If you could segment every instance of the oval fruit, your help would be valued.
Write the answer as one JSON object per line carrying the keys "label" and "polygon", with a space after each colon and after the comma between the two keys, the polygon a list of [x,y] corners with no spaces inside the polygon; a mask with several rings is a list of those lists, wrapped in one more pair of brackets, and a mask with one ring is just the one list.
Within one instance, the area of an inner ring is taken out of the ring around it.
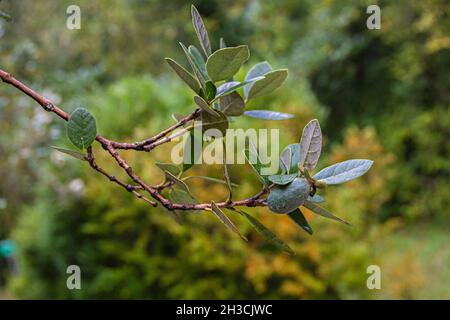
{"label": "oval fruit", "polygon": [[267,199],[268,201],[268,205],[270,210],[277,213],[288,213],[294,210],[304,203],[308,196],[310,191],[310,186],[306,179],[300,178],[295,178],[293,182],[286,186],[275,186],[271,191]]}

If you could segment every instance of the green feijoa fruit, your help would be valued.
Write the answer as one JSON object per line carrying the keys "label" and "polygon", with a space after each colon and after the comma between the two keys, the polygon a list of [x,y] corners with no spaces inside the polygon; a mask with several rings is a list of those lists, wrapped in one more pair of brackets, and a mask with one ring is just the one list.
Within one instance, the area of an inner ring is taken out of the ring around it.
{"label": "green feijoa fruit", "polygon": [[268,204],[270,210],[276,213],[288,213],[294,210],[303,204],[306,199],[308,198],[310,190],[310,186],[306,179],[300,178],[295,178],[293,182],[286,186],[275,186],[271,191],[269,195],[267,200]]}

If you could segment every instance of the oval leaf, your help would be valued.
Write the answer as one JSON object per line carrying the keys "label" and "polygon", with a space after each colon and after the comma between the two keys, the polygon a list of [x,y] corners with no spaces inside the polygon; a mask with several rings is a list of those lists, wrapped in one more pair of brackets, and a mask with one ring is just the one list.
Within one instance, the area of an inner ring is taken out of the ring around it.
{"label": "oval leaf", "polygon": [[202,86],[204,86],[205,82],[205,78],[200,71],[200,70],[195,63],[193,58],[191,54],[190,54],[188,50],[183,43],[179,42],[180,46],[181,46],[192,69],[197,79],[201,85]]}
{"label": "oval leaf", "polygon": [[[191,194],[182,190],[176,189],[171,189],[169,193],[169,198],[173,203],[184,204],[198,204],[198,200],[194,198]],[[195,213],[200,211],[197,210],[190,210],[186,211],[182,211],[184,212]],[[170,213],[172,211],[166,210]]]}
{"label": "oval leaf", "polygon": [[346,182],[352,180],[361,176],[367,172],[371,167],[374,161],[363,159],[354,159],[338,163],[323,169],[312,177],[315,179],[330,185],[338,184]]}
{"label": "oval leaf", "polygon": [[311,171],[316,167],[318,160],[320,156],[322,145],[322,135],[320,125],[317,119],[313,119],[305,126],[303,132],[300,143],[300,154],[299,165],[310,171]]}
{"label": "oval leaf", "polygon": [[205,27],[201,17],[198,11],[194,5],[191,5],[191,10],[192,22],[198,38],[201,46],[204,52],[207,57],[212,54],[211,53],[211,47],[209,39],[206,28]]}
{"label": "oval leaf", "polygon": [[171,173],[172,175],[177,176],[181,173],[181,171],[179,167],[171,163],[163,163],[155,162],[155,165],[164,172],[167,171]]}
{"label": "oval leaf", "polygon": [[194,63],[195,64],[202,75],[204,79],[208,79],[208,77],[206,73],[206,70],[205,61],[201,53],[195,46],[191,45],[188,47],[188,51]]}
{"label": "oval leaf", "polygon": [[244,113],[245,103],[241,96],[237,93],[236,92],[232,92],[232,93],[225,96],[220,99],[220,109],[225,115],[230,116],[239,116],[243,114]]}
{"label": "oval leaf", "polygon": [[58,147],[55,146],[51,146],[51,148],[55,149],[55,150],[68,155],[77,159],[84,161],[86,160],[85,158],[85,154],[83,154],[79,152],[71,150]]}
{"label": "oval leaf", "polygon": [[292,182],[297,176],[297,174],[290,174],[286,175],[272,175],[268,177],[269,180],[275,184],[280,185],[286,185]]}
{"label": "oval leaf", "polygon": [[335,220],[348,225],[352,225],[350,223],[337,217],[323,208],[319,206],[314,203],[307,200],[303,205],[305,207],[317,214],[322,216],[328,218]]}
{"label": "oval leaf", "polygon": [[217,116],[216,112],[212,109],[211,109],[206,101],[202,98],[198,96],[194,96],[194,101],[196,104],[198,106],[204,111],[208,113],[212,116]]}
{"label": "oval leaf", "polygon": [[222,97],[235,91],[240,88],[259,80],[264,79],[264,77],[257,77],[241,82],[233,81],[227,82],[218,87],[217,90],[216,96],[214,100],[216,100]]}
{"label": "oval leaf", "polygon": [[220,131],[223,137],[225,137],[226,133],[226,129],[227,130],[229,125],[227,117],[220,111],[211,109],[214,113],[215,114],[211,114],[208,112],[201,112],[202,130],[204,132],[210,129],[216,129]]}
{"label": "oval leaf", "polygon": [[[270,65],[267,61],[263,61],[254,65],[248,72],[246,76],[245,80],[249,80],[253,78],[264,76],[267,73],[272,71],[272,67]],[[252,84],[250,84],[244,87],[244,93],[246,100],[248,97],[248,93],[252,86]]]}
{"label": "oval leaf", "polygon": [[179,64],[177,62],[170,58],[165,58],[166,61],[169,65],[177,74],[194,92],[199,93],[200,91],[200,85],[198,82],[191,73],[190,73]]}
{"label": "oval leaf", "polygon": [[[282,156],[285,155],[286,159],[285,161],[281,159],[280,164],[282,171],[284,171],[290,174],[297,173],[298,169],[299,155],[300,151],[299,150],[299,145],[300,144],[296,143],[295,144],[291,144],[286,147],[282,152]],[[290,154],[290,164],[286,167],[287,155],[288,151]]]}
{"label": "oval leaf", "polygon": [[67,124],[67,133],[70,140],[75,146],[81,150],[83,150],[89,147],[95,139],[97,131],[96,126],[96,120],[89,111],[84,108],[77,108],[70,116],[69,120]]}
{"label": "oval leaf", "polygon": [[213,82],[208,80],[205,84],[205,97],[208,101],[212,101],[215,98],[216,94],[216,87]]}
{"label": "oval leaf", "polygon": [[258,233],[271,243],[281,250],[286,252],[289,254],[293,255],[294,253],[292,249],[284,242],[277,237],[271,230],[266,227],[258,220],[252,216],[243,211],[239,210],[235,210],[237,211],[243,216],[244,216],[251,225],[256,229]]}
{"label": "oval leaf", "polygon": [[290,114],[272,111],[266,110],[254,110],[250,111],[246,111],[244,114],[247,116],[260,119],[269,120],[283,120],[293,118],[294,116]]}
{"label": "oval leaf", "polygon": [[248,60],[249,56],[249,50],[246,45],[242,45],[237,47],[229,47],[217,50],[211,55],[209,57],[206,63],[206,67],[207,73],[211,79],[215,82],[232,78],[234,74],[238,71],[243,63]]}
{"label": "oval leaf", "polygon": [[197,204],[198,202],[191,194],[185,191],[176,189],[171,189],[170,194],[169,192],[169,197],[174,203],[189,204]]}
{"label": "oval leaf", "polygon": [[289,173],[289,171],[291,166],[292,156],[292,152],[290,148],[285,148],[282,152],[280,156],[280,168],[283,173]]}
{"label": "oval leaf", "polygon": [[267,94],[271,92],[281,86],[286,79],[288,74],[288,69],[280,69],[276,70],[264,74],[265,78],[261,80],[254,83],[251,87],[248,92],[247,100],[263,95]]}
{"label": "oval leaf", "polygon": [[246,237],[242,235],[238,229],[233,223],[223,212],[216,204],[213,200],[211,203],[211,207],[212,211],[220,220],[220,221],[232,231],[238,235],[245,241],[247,241]]}
{"label": "oval leaf", "polygon": [[309,234],[312,235],[313,233],[313,231],[303,214],[299,208],[298,208],[293,211],[289,213],[288,214],[289,217],[300,227]]}

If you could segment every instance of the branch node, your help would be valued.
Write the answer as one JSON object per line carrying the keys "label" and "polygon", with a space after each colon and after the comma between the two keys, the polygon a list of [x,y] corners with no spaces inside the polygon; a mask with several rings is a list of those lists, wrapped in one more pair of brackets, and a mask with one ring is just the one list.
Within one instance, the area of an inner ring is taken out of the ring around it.
{"label": "branch node", "polygon": [[54,109],[54,105],[51,103],[47,103],[47,104],[43,106],[44,110],[46,110],[48,112],[52,112]]}

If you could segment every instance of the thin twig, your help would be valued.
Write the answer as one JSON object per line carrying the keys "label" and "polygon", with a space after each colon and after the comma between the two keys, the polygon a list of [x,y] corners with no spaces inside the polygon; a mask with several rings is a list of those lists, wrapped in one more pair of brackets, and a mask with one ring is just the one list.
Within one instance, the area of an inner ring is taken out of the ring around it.
{"label": "thin twig", "polygon": [[146,202],[155,207],[157,206],[157,203],[147,198],[135,190],[142,189],[142,187],[133,185],[127,184],[121,181],[115,176],[108,173],[96,163],[95,158],[92,151],[92,147],[87,148],[87,154],[86,159],[92,168],[100,173],[106,177],[111,181],[123,187],[124,189],[133,194],[138,198],[141,199]]}

